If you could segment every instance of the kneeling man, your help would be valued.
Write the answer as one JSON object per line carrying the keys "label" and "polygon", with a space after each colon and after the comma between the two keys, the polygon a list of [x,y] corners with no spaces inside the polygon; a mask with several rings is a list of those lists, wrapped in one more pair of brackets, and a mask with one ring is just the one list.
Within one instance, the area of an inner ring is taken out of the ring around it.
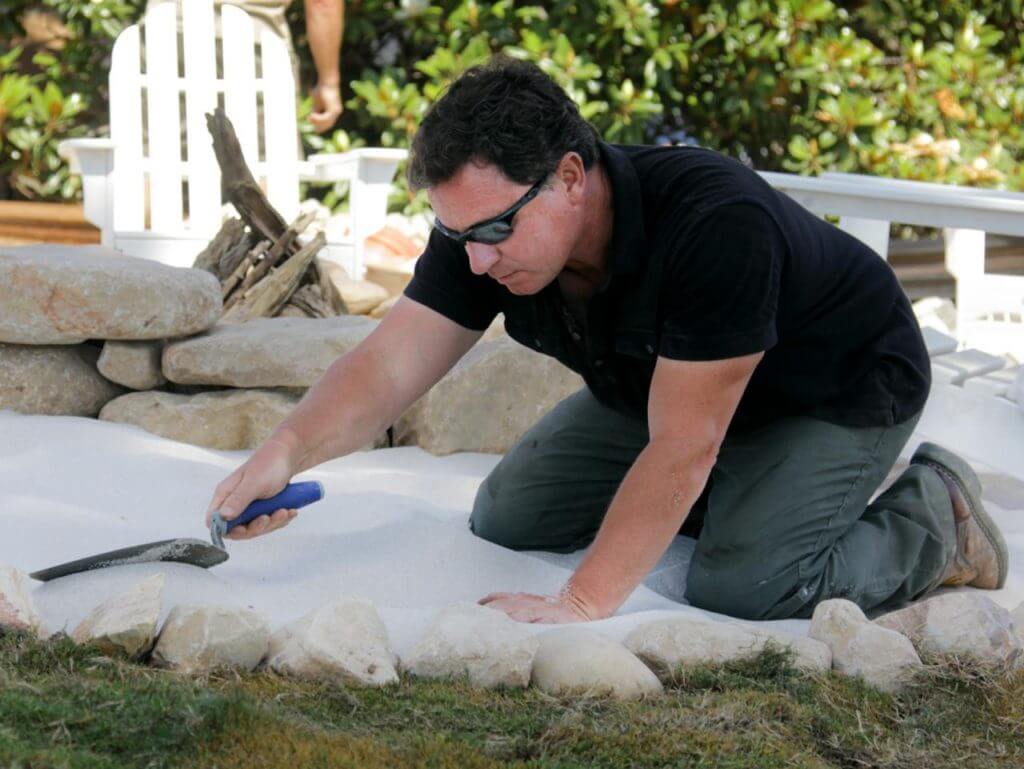
{"label": "kneeling man", "polygon": [[[425,117],[413,144],[408,175],[413,188],[425,188],[438,219],[404,297],[361,346],[338,361],[250,460],[219,485],[209,508],[234,518],[251,500],[278,492],[294,474],[362,446],[383,430],[454,365],[501,311],[510,337],[580,373],[587,385],[544,416],[501,461],[479,489],[469,523],[476,535],[509,548],[567,551],[590,546],[585,558],[557,597],[499,592],[481,600],[523,622],[568,622],[609,617],[626,600],[681,531],[698,538],[685,589],[688,601],[701,608],[749,619],[807,617],[822,599],[845,597],[866,610],[892,608],[948,583],[1001,588],[1007,573],[1006,543],[981,505],[979,480],[962,458],[930,443],[919,447],[906,471],[872,502],[919,418],[930,387],[930,363],[911,307],[888,264],[859,241],[809,213],[735,160],[701,148],[610,145],[601,141],[565,92],[533,64],[499,57],[456,80]],[[283,510],[233,531],[235,539],[258,535],[285,525],[296,513]]]}

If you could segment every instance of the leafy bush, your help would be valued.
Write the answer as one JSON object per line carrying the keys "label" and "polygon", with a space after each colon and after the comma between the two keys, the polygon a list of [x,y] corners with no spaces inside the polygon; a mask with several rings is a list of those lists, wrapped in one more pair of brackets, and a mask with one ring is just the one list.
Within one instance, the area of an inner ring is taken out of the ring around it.
{"label": "leafy bush", "polygon": [[[606,139],[619,142],[700,143],[740,158],[761,169],[813,174],[831,170],[1024,190],[1024,17],[1021,0],[859,0],[642,1],[630,0],[524,2],[457,0],[348,0],[342,66],[347,109],[333,132],[321,137],[302,127],[307,152],[339,151],[363,145],[406,146],[429,105],[456,74],[500,51],[533,60],[567,89]],[[106,100],[100,84],[87,82],[92,73],[101,72],[111,36],[139,10],[126,0],[45,0],[86,43],[70,42],[54,64],[38,64],[33,83],[7,86],[14,91],[53,83],[64,101],[77,93],[80,104],[54,123],[55,134],[38,133],[48,147],[61,130],[104,129]],[[302,0],[294,0],[289,11],[308,91],[314,71],[305,39]],[[45,161],[38,160],[38,197],[66,196],[75,190],[50,182]],[[0,167],[9,175],[10,132],[0,125]],[[424,202],[399,190],[399,205],[418,210]],[[12,114],[0,89],[0,119]],[[27,197],[35,187],[21,182],[14,189]],[[84,9],[106,8],[106,16]],[[17,126],[29,118],[7,118]]]}
{"label": "leafy bush", "polygon": [[0,198],[21,198],[45,200],[73,199],[80,194],[80,179],[71,175],[66,163],[57,155],[57,143],[62,139],[107,131],[107,74],[113,41],[120,30],[140,14],[140,2],[124,0],[50,0],[35,3],[0,1]]}

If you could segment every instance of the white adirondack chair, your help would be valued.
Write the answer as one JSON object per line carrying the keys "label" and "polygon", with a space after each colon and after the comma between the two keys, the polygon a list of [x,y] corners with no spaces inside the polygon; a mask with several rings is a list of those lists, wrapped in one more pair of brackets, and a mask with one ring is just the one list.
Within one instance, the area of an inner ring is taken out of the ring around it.
{"label": "white adirondack chair", "polygon": [[[221,42],[215,39],[213,0],[190,0],[182,3],[183,61],[179,61],[178,28],[174,4],[159,4],[148,11],[142,23],[126,28],[116,39],[109,76],[111,138],[66,140],[58,148],[75,172],[82,174],[85,216],[101,230],[102,243],[129,255],[187,267],[218,230],[222,214],[220,175],[204,115],[222,104],[238,135],[248,165],[276,209],[290,222],[299,213],[299,180],[350,181],[351,233],[340,239],[328,235],[328,256],[342,263],[353,277],[362,277],[364,239],[384,225],[388,192],[397,166],[407,155],[403,149],[367,148],[341,154],[321,154],[299,161],[296,109],[296,86],[286,46],[279,38],[259,27],[242,9],[227,5],[221,8]],[[222,71],[218,73],[216,45],[221,44]],[[187,150],[184,158],[181,149],[183,134]],[[257,72],[257,48],[261,65]]]}

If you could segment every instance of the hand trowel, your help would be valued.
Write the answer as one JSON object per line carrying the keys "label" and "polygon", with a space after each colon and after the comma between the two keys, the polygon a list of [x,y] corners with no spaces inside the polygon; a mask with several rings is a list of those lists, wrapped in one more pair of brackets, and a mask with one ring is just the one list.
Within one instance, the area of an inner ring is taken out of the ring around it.
{"label": "hand trowel", "polygon": [[323,499],[324,491],[322,484],[316,480],[289,484],[279,493],[269,498],[253,501],[236,519],[224,520],[218,512],[214,514],[211,521],[211,544],[198,539],[188,538],[165,540],[143,544],[90,556],[31,573],[30,577],[43,582],[76,573],[120,565],[155,562],[176,562],[207,568],[217,565],[229,559],[223,541],[223,536],[237,526],[247,523],[262,515],[268,515],[279,509],[297,509]]}

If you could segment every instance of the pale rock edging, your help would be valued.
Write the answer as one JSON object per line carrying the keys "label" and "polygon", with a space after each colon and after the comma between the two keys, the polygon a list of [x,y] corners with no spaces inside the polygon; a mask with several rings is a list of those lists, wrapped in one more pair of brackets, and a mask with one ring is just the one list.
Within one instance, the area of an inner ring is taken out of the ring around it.
{"label": "pale rock edging", "polygon": [[662,685],[655,674],[637,657],[624,646],[596,632],[582,628],[566,627],[542,633],[538,639],[539,643],[534,659],[531,680],[532,684],[549,695],[607,696],[622,700],[631,700],[660,695],[663,691]]}
{"label": "pale rock edging", "polygon": [[163,351],[162,372],[170,381],[181,384],[216,385],[243,388],[311,387],[339,357],[353,349],[376,328],[376,321],[362,316],[340,316],[328,319],[292,318],[262,318],[240,324],[220,323],[204,335],[169,343]]}
{"label": "pale rock edging", "polygon": [[133,258],[103,246],[40,245],[0,247],[0,329],[0,342],[34,345],[78,344],[88,339],[146,340],[185,336],[206,330],[220,317],[222,306],[220,287],[216,277],[202,270],[170,267],[151,260]]}
{"label": "pale rock edging", "polygon": [[133,658],[141,657],[151,649],[156,636],[157,624],[161,608],[165,575],[161,573],[143,580],[127,591],[109,598],[93,609],[71,633],[73,640],[78,644],[93,643],[106,653],[123,652]]}
{"label": "pale rock edging", "polygon": [[1015,669],[1024,665],[1024,642],[1019,635],[1010,612],[986,596],[974,591],[958,590],[934,596],[878,618],[874,621],[877,626],[897,631],[908,637],[919,652],[972,657],[978,661]]}
{"label": "pale rock edging", "polygon": [[535,635],[500,611],[468,602],[448,606],[436,615],[418,642],[408,659],[403,660],[403,667],[415,676],[429,678],[465,677],[474,685],[487,688],[504,687],[524,688],[529,684],[533,661],[538,645]]}
{"label": "pale rock edging", "polygon": [[396,657],[390,649],[387,631],[373,604],[359,599],[350,598],[340,600],[316,610],[272,633],[266,666],[283,674],[344,684],[353,683],[371,686],[381,686],[397,683]]}
{"label": "pale rock edging", "polygon": [[214,606],[175,606],[166,619],[152,655],[153,664],[189,673],[197,673],[223,669],[254,670],[269,650],[270,629],[265,619],[253,610]]}
{"label": "pale rock edging", "polygon": [[845,599],[829,599],[818,604],[812,616],[809,636],[828,645],[832,653],[833,669],[844,675],[861,678],[870,685],[887,692],[897,692],[909,683],[913,676],[923,665],[910,640],[899,632],[879,626],[869,621],[857,605]]}
{"label": "pale rock edging", "polygon": [[1011,619],[1013,622],[1019,638],[1020,638],[1024,644],[1024,602],[1021,602],[1011,613]]}
{"label": "pale rock edging", "polygon": [[43,638],[47,635],[41,620],[36,612],[32,598],[27,575],[14,567],[8,566],[0,566],[0,635],[4,632],[28,632]]}
{"label": "pale rock edging", "polygon": [[560,401],[583,387],[583,379],[554,359],[528,349],[505,336],[489,342],[480,342],[437,384],[404,414],[394,426],[395,445],[417,445],[438,456],[460,451],[506,453],[523,434]]}
{"label": "pale rock edging", "polygon": [[11,409],[19,413],[64,416],[96,417],[104,405],[124,392],[123,388],[102,376],[95,366],[100,350],[88,345],[62,346],[45,345],[35,346],[0,343],[0,409]]}
{"label": "pale rock edging", "polygon": [[810,638],[752,629],[733,623],[704,621],[687,618],[667,618],[639,625],[626,636],[623,644],[657,673],[663,682],[672,680],[681,667],[723,663],[752,657],[763,651],[770,644],[793,651],[795,668],[811,671],[828,671],[832,663],[832,653],[826,643]]}

